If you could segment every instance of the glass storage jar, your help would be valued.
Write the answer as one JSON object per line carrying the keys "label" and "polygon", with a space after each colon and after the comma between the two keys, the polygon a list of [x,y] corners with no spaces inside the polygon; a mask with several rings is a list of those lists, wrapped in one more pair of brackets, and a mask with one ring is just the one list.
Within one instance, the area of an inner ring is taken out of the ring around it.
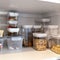
{"label": "glass storage jar", "polygon": [[58,36],[53,36],[52,45],[51,50],[58,54],[60,54],[60,35],[56,35]]}
{"label": "glass storage jar", "polygon": [[39,51],[47,50],[46,49],[47,45],[47,41],[46,37],[47,39],[47,34],[43,33],[33,33],[33,48]]}
{"label": "glass storage jar", "polygon": [[33,26],[31,25],[23,25],[22,28],[22,35],[24,36],[23,45],[25,47],[32,47],[33,43],[33,40],[32,29]]}

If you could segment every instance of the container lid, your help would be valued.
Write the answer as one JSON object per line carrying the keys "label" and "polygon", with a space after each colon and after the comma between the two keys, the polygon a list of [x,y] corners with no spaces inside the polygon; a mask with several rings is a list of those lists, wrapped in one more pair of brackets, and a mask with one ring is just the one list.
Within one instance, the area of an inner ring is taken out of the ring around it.
{"label": "container lid", "polygon": [[33,36],[36,37],[42,38],[47,37],[47,34],[45,33],[33,33]]}
{"label": "container lid", "polygon": [[8,28],[7,30],[12,33],[15,32],[19,32],[20,29],[18,28]]}
{"label": "container lid", "polygon": [[19,22],[17,21],[11,20],[7,22],[10,24],[17,24]]}
{"label": "container lid", "polygon": [[58,25],[48,25],[48,28],[53,28],[51,29],[55,28],[58,28]]}
{"label": "container lid", "polygon": [[32,28],[34,26],[32,25],[24,25],[23,28]]}
{"label": "container lid", "polygon": [[14,41],[19,41],[24,39],[21,37],[11,37],[11,40]]}
{"label": "container lid", "polygon": [[20,14],[16,12],[9,12],[9,16],[14,16],[12,17],[17,16]]}
{"label": "container lid", "polygon": [[50,19],[46,18],[44,18],[43,17],[42,22],[50,22]]}
{"label": "container lid", "polygon": [[41,25],[34,25],[33,28],[41,28]]}
{"label": "container lid", "polygon": [[55,36],[51,36],[54,38],[60,39],[60,35],[53,35]]}

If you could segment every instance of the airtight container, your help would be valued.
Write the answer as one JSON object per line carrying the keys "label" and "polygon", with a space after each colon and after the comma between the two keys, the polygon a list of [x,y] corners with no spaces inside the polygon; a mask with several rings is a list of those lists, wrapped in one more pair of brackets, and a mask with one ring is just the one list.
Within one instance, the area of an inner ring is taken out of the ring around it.
{"label": "airtight container", "polygon": [[24,36],[23,45],[25,47],[32,47],[33,43],[33,39],[32,32],[32,27],[34,26],[30,25],[23,25],[22,28],[22,35]]}
{"label": "airtight container", "polygon": [[41,51],[46,50],[47,46],[47,34],[43,33],[33,33],[33,48],[39,51]]}
{"label": "airtight container", "polygon": [[55,35],[57,36],[53,36],[52,43],[51,50],[58,54],[60,54],[60,35]]}
{"label": "airtight container", "polygon": [[8,37],[7,40],[8,49],[12,50],[15,49],[20,49],[18,50],[22,49],[23,37],[19,36],[11,36],[13,37]]}

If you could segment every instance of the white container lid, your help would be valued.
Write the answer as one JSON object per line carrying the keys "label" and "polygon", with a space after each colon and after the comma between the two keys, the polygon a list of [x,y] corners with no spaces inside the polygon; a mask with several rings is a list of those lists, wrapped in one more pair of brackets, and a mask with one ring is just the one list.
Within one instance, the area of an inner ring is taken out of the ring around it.
{"label": "white container lid", "polygon": [[34,26],[32,25],[24,25],[23,28],[32,28]]}
{"label": "white container lid", "polygon": [[18,28],[8,28],[8,31],[12,33],[15,32],[19,32],[20,29]]}
{"label": "white container lid", "polygon": [[11,40],[14,41],[19,41],[24,39],[21,37],[11,37]]}
{"label": "white container lid", "polygon": [[10,12],[9,11],[9,16],[14,16],[12,17],[17,16],[20,15],[18,13]]}
{"label": "white container lid", "polygon": [[58,28],[60,26],[56,25],[48,25],[48,28],[53,28],[51,29],[55,28]]}
{"label": "white container lid", "polygon": [[41,25],[34,25],[33,28],[41,28]]}
{"label": "white container lid", "polygon": [[10,24],[17,24],[19,22],[11,20],[7,22]]}
{"label": "white container lid", "polygon": [[35,37],[44,38],[42,37],[47,37],[47,34],[45,33],[33,33],[33,36]]}
{"label": "white container lid", "polygon": [[46,18],[44,18],[43,17],[42,22],[50,22],[50,19]]}

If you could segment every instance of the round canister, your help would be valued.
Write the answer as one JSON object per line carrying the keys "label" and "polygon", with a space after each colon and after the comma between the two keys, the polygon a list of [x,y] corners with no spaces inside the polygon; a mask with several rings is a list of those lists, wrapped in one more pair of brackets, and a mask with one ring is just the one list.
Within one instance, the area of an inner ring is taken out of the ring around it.
{"label": "round canister", "polygon": [[33,48],[39,51],[46,50],[47,44],[47,40],[46,37],[47,39],[47,34],[43,33],[33,33]]}

